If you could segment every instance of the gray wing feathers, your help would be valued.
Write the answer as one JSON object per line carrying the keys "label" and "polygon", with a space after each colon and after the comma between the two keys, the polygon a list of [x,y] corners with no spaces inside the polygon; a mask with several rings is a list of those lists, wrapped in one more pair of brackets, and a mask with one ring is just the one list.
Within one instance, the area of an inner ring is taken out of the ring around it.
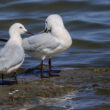
{"label": "gray wing feathers", "polygon": [[24,52],[22,48],[20,48],[16,45],[11,45],[9,46],[5,46],[0,52],[0,71],[4,71],[20,63],[21,63],[24,58]]}
{"label": "gray wing feathers", "polygon": [[52,50],[57,48],[60,44],[57,40],[58,39],[54,38],[55,37],[48,33],[42,33],[44,34],[40,34],[27,38],[26,37],[23,41],[23,48],[27,51],[39,51],[37,52],[41,51],[40,52],[44,50],[44,49],[48,49]]}

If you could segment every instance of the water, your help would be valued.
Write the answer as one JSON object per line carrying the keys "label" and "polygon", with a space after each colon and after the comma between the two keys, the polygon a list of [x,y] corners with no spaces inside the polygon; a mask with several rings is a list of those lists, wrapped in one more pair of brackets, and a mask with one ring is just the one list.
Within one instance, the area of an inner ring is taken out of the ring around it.
{"label": "water", "polygon": [[[49,98],[45,99],[42,99],[40,103],[43,104],[45,104],[49,106],[53,105],[53,107],[60,107],[64,108],[62,110],[109,110],[109,108],[107,109],[106,108],[109,104],[110,103],[110,99],[108,98],[103,97],[105,96],[99,95],[94,95],[96,94],[89,92],[91,91],[85,91],[87,92],[77,93],[77,92],[73,94],[74,93],[71,93],[69,94],[64,97],[57,98],[53,98],[47,99]],[[57,110],[56,108],[55,110]]]}
{"label": "water", "polygon": [[[18,0],[20,1],[14,0],[1,0],[0,7],[0,31],[1,35],[0,38],[4,38],[8,39],[8,30],[11,24],[15,23],[16,22],[20,22],[24,24],[26,28],[36,34],[44,29],[44,22],[47,16],[54,13],[58,13],[59,14],[63,17],[64,23],[71,35],[73,40],[73,43],[70,49],[69,49],[63,53],[60,54],[53,57],[53,65],[58,66],[64,68],[85,67],[86,66],[109,67],[110,65],[110,61],[109,56],[110,58],[110,48],[109,50],[110,44],[110,9],[109,4],[110,6],[110,0],[59,0],[61,1],[55,0],[25,0]],[[31,58],[27,55],[24,63],[22,67],[28,67],[37,65],[40,63],[38,59],[33,59]],[[0,43],[0,47],[4,46],[4,43]],[[25,38],[28,35],[24,35]]]}
{"label": "water", "polygon": [[[62,68],[67,69],[79,67],[110,67],[110,14],[110,0],[0,0],[0,38],[3,38],[7,39],[9,38],[8,34],[8,30],[11,24],[18,22],[23,23],[28,30],[32,32],[37,34],[38,33],[44,29],[44,22],[47,16],[51,14],[56,13],[60,14],[63,18],[65,26],[71,34],[73,42],[72,46],[66,51],[60,54],[53,56],[52,61],[53,59],[53,65],[59,67],[57,68]],[[87,104],[89,108],[96,106],[97,106],[97,102],[101,103],[98,105],[103,105],[103,103],[107,104],[110,103],[110,101],[108,98],[105,102],[103,98],[99,99],[100,96],[96,94],[89,92],[91,94],[83,93],[77,95],[80,97],[82,97],[82,99],[78,100],[75,101],[77,102],[73,102],[77,110],[78,109],[84,109]],[[34,59],[27,55],[25,61],[22,66],[24,68],[33,67],[39,64],[40,64],[40,59]],[[4,46],[5,43],[1,42],[0,43],[0,48]],[[93,96],[93,100],[88,100],[89,96]],[[24,37],[29,37],[26,34],[22,36]],[[60,103],[65,105],[65,101]],[[77,99],[79,97],[72,97]]]}

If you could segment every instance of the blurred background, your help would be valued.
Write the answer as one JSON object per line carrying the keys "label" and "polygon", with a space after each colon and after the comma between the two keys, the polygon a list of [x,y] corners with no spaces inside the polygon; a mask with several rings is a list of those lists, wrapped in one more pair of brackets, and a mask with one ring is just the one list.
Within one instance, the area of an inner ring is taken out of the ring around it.
{"label": "blurred background", "polygon": [[[73,40],[73,43],[71,47],[66,51],[60,54],[53,56],[53,62],[52,62],[54,66],[58,66],[60,68],[65,68],[67,69],[79,67],[110,67],[110,14],[110,0],[0,0],[0,38],[4,38],[7,39],[9,38],[8,31],[9,28],[13,23],[18,22],[23,23],[27,29],[35,34],[36,34],[43,30],[45,24],[45,20],[48,15],[56,13],[61,15],[64,21],[65,26],[68,30],[70,33]],[[27,55],[24,63],[22,67],[26,68],[35,66],[41,63],[39,59],[34,59]],[[1,42],[0,43],[0,48],[4,46],[5,43]],[[21,37],[29,37],[29,36],[25,34]],[[47,64],[46,62],[47,60],[44,62]]]}

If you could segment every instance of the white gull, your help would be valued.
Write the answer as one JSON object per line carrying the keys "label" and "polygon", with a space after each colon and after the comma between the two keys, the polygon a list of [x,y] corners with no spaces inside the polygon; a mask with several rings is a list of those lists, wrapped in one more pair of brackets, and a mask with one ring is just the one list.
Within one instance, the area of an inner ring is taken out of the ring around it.
{"label": "white gull", "polygon": [[13,72],[14,72],[15,76],[16,83],[17,83],[16,72],[16,71],[22,64],[24,60],[24,50],[22,46],[22,41],[21,34],[28,32],[22,24],[18,23],[14,23],[9,29],[9,35],[10,37],[8,41],[5,46],[1,49],[0,54],[0,74],[2,74],[2,84],[3,82],[3,75],[6,74]]}
{"label": "white gull", "polygon": [[51,14],[53,15],[48,16],[45,22],[45,32],[43,33],[39,33],[41,34],[34,35],[28,38],[23,39],[23,47],[27,54],[28,53],[30,56],[35,57],[40,57],[41,59],[41,78],[45,78],[43,71],[43,62],[46,57],[49,57],[49,74],[50,78],[52,76],[56,76],[58,75],[53,75],[51,71],[51,56],[62,52],[69,48],[70,47],[72,43],[72,39],[69,33],[65,27],[62,19],[60,15],[56,14]]}

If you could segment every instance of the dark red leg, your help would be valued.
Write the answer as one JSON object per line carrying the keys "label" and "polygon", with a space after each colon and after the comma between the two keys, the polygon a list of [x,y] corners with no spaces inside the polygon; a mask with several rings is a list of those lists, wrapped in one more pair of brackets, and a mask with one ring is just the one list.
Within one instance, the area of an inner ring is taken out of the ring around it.
{"label": "dark red leg", "polygon": [[4,85],[4,75],[2,73],[2,85]]}
{"label": "dark red leg", "polygon": [[52,76],[51,67],[51,58],[49,58],[49,76]]}
{"label": "dark red leg", "polygon": [[43,60],[41,60],[41,78],[46,78],[48,77],[44,76],[43,67]]}
{"label": "dark red leg", "polygon": [[16,77],[16,72],[14,72],[14,76],[16,83],[17,84],[18,84],[17,75]]}
{"label": "dark red leg", "polygon": [[49,58],[49,76],[52,77],[56,77],[60,75],[57,74],[53,75],[51,69],[51,58]]}

